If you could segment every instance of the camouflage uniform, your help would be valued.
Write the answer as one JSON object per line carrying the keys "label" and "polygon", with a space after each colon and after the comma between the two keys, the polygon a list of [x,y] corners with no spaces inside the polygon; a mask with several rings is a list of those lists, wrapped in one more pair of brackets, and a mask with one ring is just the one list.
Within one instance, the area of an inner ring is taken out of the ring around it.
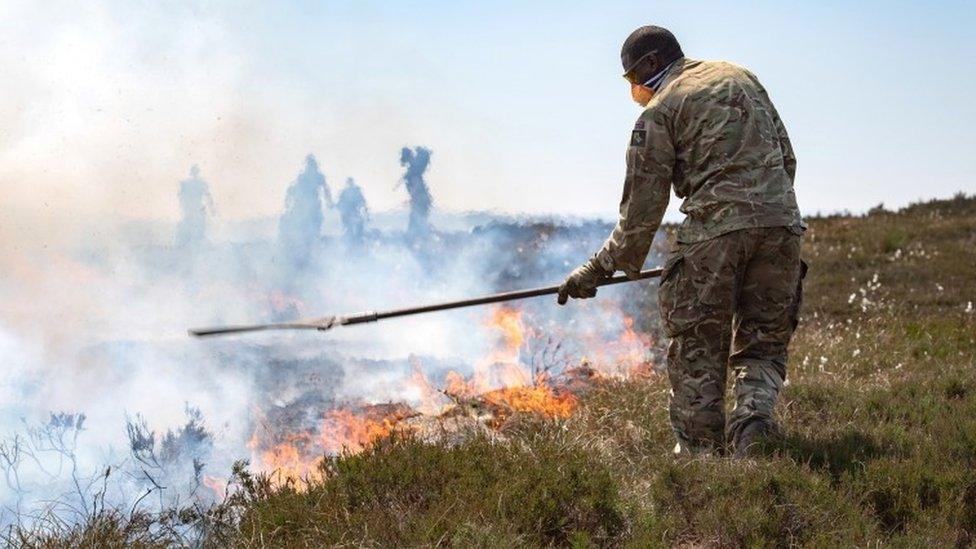
{"label": "camouflage uniform", "polygon": [[730,443],[750,419],[770,420],[776,396],[785,378],[786,349],[796,323],[801,274],[800,237],[804,229],[793,190],[796,161],[787,132],[764,88],[750,72],[731,63],[699,61],[683,58],[676,61],[635,125],[627,155],[627,170],[618,224],[592,262],[602,272],[621,270],[633,278],[640,271],[668,203],[671,189],[683,200],[680,210],[687,216],[677,231],[677,244],[665,266],[659,301],[665,328],[671,340],[667,370],[673,388],[669,414],[681,448],[692,451],[723,445],[726,424],[723,403],[727,363],[736,374],[735,405],[728,427]]}
{"label": "camouflage uniform", "polygon": [[[721,448],[726,440],[733,443],[743,427],[753,419],[772,421],[773,406],[786,375],[787,347],[797,323],[803,267],[800,258],[800,229],[794,226],[737,230],[705,241],[677,245],[666,263],[659,294],[659,304],[665,329],[671,339],[668,354],[668,373],[672,388],[670,415],[672,425],[681,446],[691,451],[709,448]],[[727,364],[731,365],[735,378],[733,393],[736,401],[728,422],[727,439],[724,406]]]}

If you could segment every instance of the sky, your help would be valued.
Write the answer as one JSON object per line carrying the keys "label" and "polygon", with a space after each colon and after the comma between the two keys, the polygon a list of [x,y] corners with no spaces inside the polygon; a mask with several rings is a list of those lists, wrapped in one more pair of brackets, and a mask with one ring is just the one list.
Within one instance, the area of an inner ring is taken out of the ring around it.
{"label": "sky", "polygon": [[[301,170],[306,153],[315,153],[334,193],[349,176],[358,180],[372,209],[387,210],[404,206],[399,149],[420,144],[434,150],[429,179],[437,208],[614,218],[622,186],[625,146],[640,108],[632,103],[619,64],[619,45],[638,25],[655,24],[672,29],[690,58],[730,60],[750,68],[764,82],[788,128],[798,156],[797,195],[803,212],[863,211],[881,202],[893,208],[921,199],[976,192],[976,101],[976,4],[970,1],[754,2],[678,1],[604,2],[176,2],[2,0],[0,14],[0,231],[39,230],[91,218],[177,219],[179,182],[196,163],[211,186],[220,220],[276,215],[283,207],[286,186]],[[667,217],[679,219],[675,198]]]}

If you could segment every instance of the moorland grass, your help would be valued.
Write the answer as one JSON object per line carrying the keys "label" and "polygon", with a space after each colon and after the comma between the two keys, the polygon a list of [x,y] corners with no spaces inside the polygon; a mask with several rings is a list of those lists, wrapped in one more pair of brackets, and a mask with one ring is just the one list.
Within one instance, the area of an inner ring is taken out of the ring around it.
{"label": "moorland grass", "polygon": [[[777,410],[784,436],[764,444],[757,459],[742,461],[720,458],[675,459],[666,420],[667,386],[663,376],[607,383],[587,396],[574,416],[556,421],[516,420],[501,437],[477,434],[452,444],[432,444],[397,435],[360,454],[327,459],[325,479],[302,488],[277,487],[239,467],[236,473],[241,490],[220,507],[183,516],[207,527],[204,546],[461,546],[465,547],[536,546],[756,546],[972,546],[976,537],[976,268],[976,199],[961,196],[891,212],[877,208],[868,216],[811,218],[803,254],[810,264],[802,323],[791,347],[789,379]],[[160,540],[145,537],[148,526],[117,517],[72,529],[17,532],[16,542],[41,546],[120,545],[130,541],[149,547]]]}

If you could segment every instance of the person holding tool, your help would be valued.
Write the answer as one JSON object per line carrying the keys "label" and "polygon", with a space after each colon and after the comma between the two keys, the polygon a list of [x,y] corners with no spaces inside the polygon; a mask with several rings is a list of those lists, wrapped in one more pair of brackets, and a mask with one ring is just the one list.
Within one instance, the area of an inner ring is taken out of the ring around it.
{"label": "person holding tool", "polygon": [[[596,287],[619,270],[633,278],[640,273],[673,191],[683,202],[680,209],[686,216],[676,232],[676,242],[663,268],[658,299],[663,325],[670,340],[667,368],[671,389],[669,416],[677,441],[675,453],[726,453],[746,458],[757,441],[776,432],[772,409],[786,377],[787,348],[797,322],[806,265],[800,259],[801,237],[804,230],[793,187],[797,161],[784,125],[763,86],[749,70],[727,62],[695,60],[685,57],[675,36],[665,28],[646,25],[634,31],[622,45],[621,59],[633,100],[644,108],[630,135],[620,219],[601,249],[568,277],[558,290],[558,302],[596,296]],[[728,420],[723,406],[728,369],[734,373],[734,407]]]}
{"label": "person holding tool", "polygon": [[[631,133],[619,220],[606,242],[594,256],[570,274],[563,284],[396,310],[306,319],[282,323],[191,329],[190,333],[198,337],[268,330],[326,329],[412,315],[554,294],[561,306],[571,298],[591,298],[599,286],[660,276],[661,282],[658,299],[663,324],[670,341],[667,367],[671,386],[670,419],[677,441],[675,453],[724,453],[731,449],[735,456],[747,457],[757,441],[777,431],[772,412],[786,377],[787,347],[797,324],[806,264],[800,260],[801,236],[805,230],[793,190],[796,161],[786,129],[763,86],[751,72],[732,63],[687,59],[673,34],[662,27],[646,26],[636,30],[625,40],[620,57],[633,99],[644,108]],[[686,216],[676,233],[676,243],[662,269],[641,270],[668,203],[672,188],[683,201],[680,209]],[[724,399],[728,369],[733,371],[735,404],[730,417],[725,418]]]}

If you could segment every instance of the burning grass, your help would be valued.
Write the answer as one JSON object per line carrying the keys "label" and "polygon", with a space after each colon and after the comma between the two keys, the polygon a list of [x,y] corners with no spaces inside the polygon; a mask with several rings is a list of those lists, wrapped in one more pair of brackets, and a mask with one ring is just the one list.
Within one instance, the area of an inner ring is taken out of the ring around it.
{"label": "burning grass", "polygon": [[[634,333],[632,320],[624,315],[624,329],[614,338],[594,333],[594,350],[605,367],[603,372],[593,368],[588,361],[576,367],[567,367],[558,347],[522,309],[510,306],[497,306],[487,309],[485,326],[494,337],[494,343],[488,353],[474,364],[474,372],[469,377],[450,370],[439,383],[428,379],[419,360],[413,362],[413,373],[407,383],[418,396],[419,403],[345,404],[322,411],[311,427],[285,413],[260,418],[250,443],[254,470],[267,474],[273,485],[305,486],[311,481],[323,481],[321,465],[325,456],[359,452],[394,433],[415,435],[426,440],[449,440],[458,431],[476,430],[502,432],[512,417],[529,416],[540,419],[565,419],[574,414],[581,396],[606,379],[627,377],[630,373],[650,369],[646,351],[648,338]],[[613,308],[610,312],[622,315],[621,310]]]}
{"label": "burning grass", "polygon": [[[325,455],[334,455],[344,452],[357,453],[376,441],[388,436],[399,427],[403,420],[418,415],[406,405],[387,404],[352,408],[338,408],[325,411],[316,431],[287,432],[278,425],[262,424],[252,438],[250,445],[258,463],[278,484],[321,480],[321,463]],[[265,437],[260,437],[258,433],[264,433]]]}
{"label": "burning grass", "polygon": [[[457,378],[454,394],[438,383],[436,416],[455,425],[454,436],[431,439],[418,427],[409,432],[392,429],[358,451],[317,458],[317,475],[300,488],[239,467],[231,481],[232,495],[221,506],[184,517],[207,532],[203,545],[256,546],[790,546],[972,546],[976,541],[976,320],[976,198],[959,198],[916,206],[897,213],[878,211],[865,218],[835,217],[812,220],[804,252],[811,265],[802,324],[791,350],[790,377],[778,410],[786,436],[765,446],[761,458],[747,462],[720,459],[674,459],[666,420],[667,384],[661,376],[609,376],[598,368],[579,367],[559,376],[522,371],[520,381],[504,388],[481,385],[492,378],[490,368],[472,378]],[[11,531],[11,543],[78,545],[80,540],[137,541],[153,528],[118,517],[116,524],[94,519],[87,529]],[[510,364],[509,339],[500,335],[498,354],[485,364]],[[644,336],[653,326],[653,312],[634,321]],[[499,425],[470,418],[503,417]],[[396,423],[419,426],[417,416]]]}
{"label": "burning grass", "polygon": [[577,398],[571,393],[556,394],[551,388],[544,386],[535,386],[533,387],[519,387],[503,388],[488,392],[482,398],[486,404],[503,410],[503,414],[524,413],[537,414],[546,417],[566,418],[572,414],[577,404]]}

